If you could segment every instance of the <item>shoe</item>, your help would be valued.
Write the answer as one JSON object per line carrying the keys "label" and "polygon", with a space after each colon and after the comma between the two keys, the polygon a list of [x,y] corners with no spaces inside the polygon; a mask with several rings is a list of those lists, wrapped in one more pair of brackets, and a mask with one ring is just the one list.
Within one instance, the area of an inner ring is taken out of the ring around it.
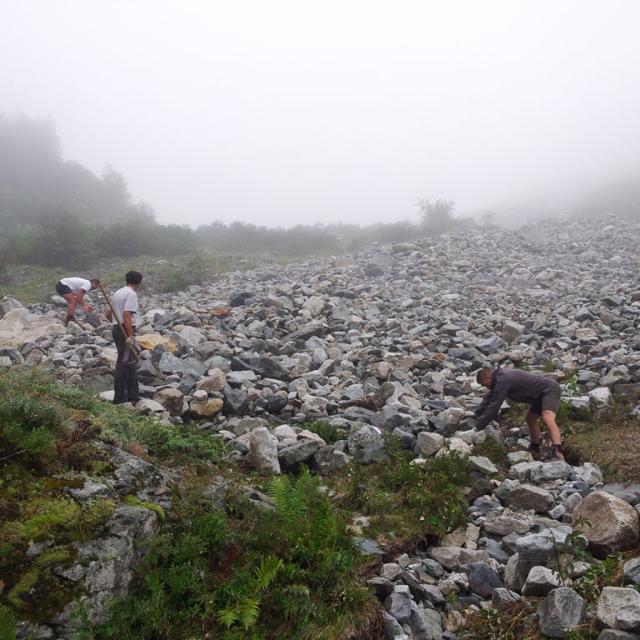
{"label": "shoe", "polygon": [[565,457],[561,449],[561,446],[557,445],[552,445],[549,451],[545,457],[545,461],[564,461]]}
{"label": "shoe", "polygon": [[528,448],[528,452],[530,453],[534,460],[540,460],[541,454],[540,448],[540,444],[536,444],[530,444]]}

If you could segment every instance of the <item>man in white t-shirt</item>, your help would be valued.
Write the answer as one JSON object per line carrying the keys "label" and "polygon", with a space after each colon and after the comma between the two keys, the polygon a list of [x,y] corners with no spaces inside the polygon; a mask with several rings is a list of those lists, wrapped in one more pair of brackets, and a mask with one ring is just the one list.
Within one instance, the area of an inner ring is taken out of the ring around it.
{"label": "man in white t-shirt", "polygon": [[60,280],[56,285],[56,292],[66,300],[68,305],[65,324],[74,319],[76,308],[79,305],[88,315],[92,310],[92,306],[84,301],[84,294],[91,290],[97,289],[100,284],[99,280],[95,278],[91,279],[86,279],[78,277],[68,277]]}
{"label": "man in white t-shirt", "polygon": [[[112,334],[118,353],[114,376],[114,404],[120,404],[126,402],[136,403],[139,399],[139,385],[137,377],[137,362],[131,351],[136,323],[139,310],[137,292],[143,277],[138,271],[128,271],[125,276],[126,286],[116,291],[111,300],[116,317],[109,309],[105,314],[112,323]],[[122,324],[125,333],[123,334],[120,324]]]}

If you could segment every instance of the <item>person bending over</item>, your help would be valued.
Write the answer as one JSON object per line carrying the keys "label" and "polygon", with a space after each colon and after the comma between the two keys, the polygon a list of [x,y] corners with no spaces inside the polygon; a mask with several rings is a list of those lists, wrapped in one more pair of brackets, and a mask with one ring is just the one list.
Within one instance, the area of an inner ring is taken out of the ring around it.
{"label": "person bending over", "polygon": [[[117,358],[114,376],[114,404],[129,402],[135,403],[140,399],[137,373],[138,371],[137,360],[132,352],[136,322],[139,309],[137,291],[143,278],[142,274],[136,271],[128,271],[125,276],[126,285],[116,291],[111,300],[116,317],[114,317],[110,309],[106,311],[106,316],[112,323],[112,334],[117,350]],[[120,327],[119,322],[124,326],[124,334]]]}
{"label": "person bending over", "polygon": [[88,315],[92,310],[92,306],[84,301],[85,292],[99,288],[100,283],[99,279],[94,278],[90,280],[78,277],[68,277],[60,280],[56,285],[55,290],[60,295],[67,301],[67,312],[65,324],[67,324],[74,319],[76,309],[79,305]]}
{"label": "person bending over", "polygon": [[478,419],[477,427],[482,430],[493,420],[497,418],[501,406],[506,399],[529,404],[529,410],[526,416],[526,421],[530,432],[531,444],[529,448],[534,458],[538,459],[540,455],[540,440],[541,432],[538,422],[541,417],[547,429],[552,443],[549,459],[564,459],[561,447],[561,434],[556,421],[556,414],[561,400],[561,387],[556,381],[548,377],[529,373],[521,370],[498,367],[494,370],[485,367],[479,371],[476,378],[477,382],[490,390],[475,412]]}

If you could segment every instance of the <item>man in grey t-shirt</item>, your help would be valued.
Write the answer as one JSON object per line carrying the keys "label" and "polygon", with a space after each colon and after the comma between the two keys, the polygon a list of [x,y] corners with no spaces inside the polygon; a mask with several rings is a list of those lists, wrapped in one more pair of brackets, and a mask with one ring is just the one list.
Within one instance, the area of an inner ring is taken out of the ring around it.
{"label": "man in grey t-shirt", "polygon": [[477,375],[477,382],[490,390],[476,411],[478,420],[477,427],[483,429],[491,421],[497,418],[501,405],[507,399],[530,404],[526,419],[531,438],[530,450],[535,458],[539,457],[541,432],[537,421],[541,418],[547,429],[552,443],[550,458],[560,460],[564,459],[561,448],[561,434],[555,418],[561,401],[561,386],[551,378],[526,372],[521,370],[498,367],[494,370],[487,368],[481,369]]}
{"label": "man in grey t-shirt", "polygon": [[[105,315],[112,321],[112,334],[118,353],[114,377],[114,404],[120,404],[126,402],[136,403],[139,399],[139,385],[137,377],[137,362],[131,350],[138,311],[139,310],[137,292],[143,277],[138,271],[128,271],[125,276],[126,286],[116,291],[111,300],[116,317],[109,309]],[[120,325],[121,323],[124,329],[124,334]]]}

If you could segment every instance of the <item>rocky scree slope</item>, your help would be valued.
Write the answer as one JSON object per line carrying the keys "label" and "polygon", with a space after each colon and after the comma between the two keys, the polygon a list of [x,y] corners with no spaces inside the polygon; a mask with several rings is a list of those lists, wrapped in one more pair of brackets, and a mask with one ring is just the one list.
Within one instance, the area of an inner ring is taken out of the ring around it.
{"label": "rocky scree slope", "polygon": [[[144,324],[139,333],[144,350],[140,373],[143,397],[135,409],[172,424],[195,421],[203,432],[228,444],[239,462],[268,474],[286,473],[307,465],[324,477],[352,463],[369,464],[386,459],[385,433],[415,456],[414,464],[452,452],[465,458],[478,481],[470,495],[469,524],[417,555],[404,555],[384,564],[372,586],[384,604],[386,638],[463,638],[472,616],[493,607],[495,611],[523,598],[542,598],[537,614],[542,635],[566,638],[567,629],[602,628],[601,638],[631,638],[640,631],[637,558],[626,561],[623,585],[600,589],[594,602],[583,598],[580,580],[603,565],[592,557],[637,550],[640,488],[605,485],[596,465],[533,462],[526,452],[527,430],[516,426],[504,435],[495,424],[478,433],[471,413],[481,399],[471,374],[481,365],[498,364],[551,373],[565,381],[565,404],[581,411],[608,404],[615,393],[637,401],[640,388],[640,286],[637,281],[640,227],[622,220],[611,218],[570,223],[546,222],[518,232],[492,230],[376,247],[351,256],[227,274],[214,283],[168,296],[142,296]],[[114,354],[106,325],[95,328],[81,321],[66,328],[59,324],[60,312],[47,304],[25,309],[5,298],[0,326],[0,365],[55,367],[67,382],[96,390],[108,400]],[[488,438],[503,441],[511,451],[505,470],[473,452]],[[321,420],[342,437],[327,443],[307,423]],[[214,308],[230,305],[229,317],[217,317]],[[363,552],[384,555],[373,540]],[[585,540],[590,550],[572,562]]]}

